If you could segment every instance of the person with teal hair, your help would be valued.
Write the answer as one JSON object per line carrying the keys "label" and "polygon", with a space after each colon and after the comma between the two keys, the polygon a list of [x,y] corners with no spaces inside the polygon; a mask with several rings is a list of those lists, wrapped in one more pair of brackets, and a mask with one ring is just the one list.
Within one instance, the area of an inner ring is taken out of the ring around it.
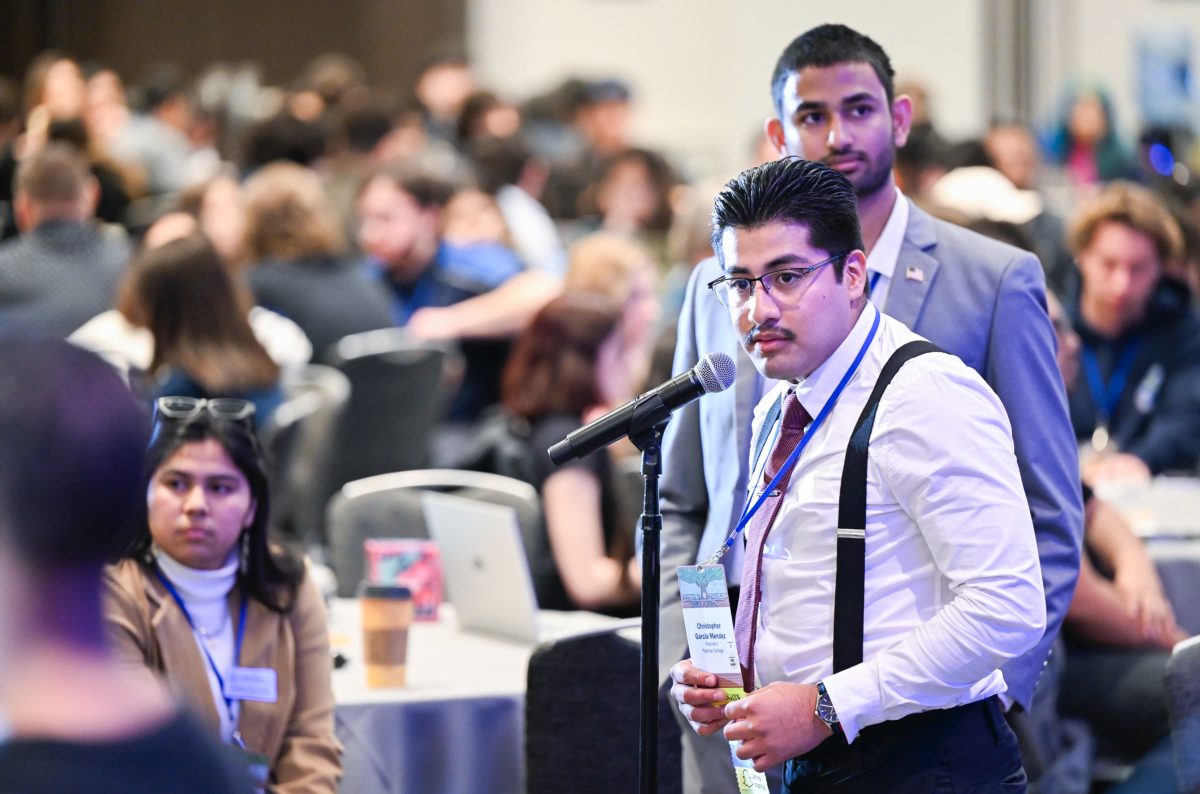
{"label": "person with teal hair", "polygon": [[1118,136],[1112,101],[1106,89],[1097,84],[1078,83],[1070,85],[1064,92],[1055,119],[1047,132],[1044,142],[1048,160],[1062,167],[1076,186],[1086,186],[1118,179],[1138,179],[1138,174],[1135,161]]}

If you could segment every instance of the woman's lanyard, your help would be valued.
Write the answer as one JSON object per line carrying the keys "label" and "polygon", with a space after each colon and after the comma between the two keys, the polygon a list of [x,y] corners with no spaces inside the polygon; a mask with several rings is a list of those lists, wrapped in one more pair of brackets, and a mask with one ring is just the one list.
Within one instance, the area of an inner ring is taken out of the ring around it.
{"label": "woman's lanyard", "polygon": [[869,290],[872,295],[875,292],[877,285],[880,280],[882,274],[878,270],[871,275],[869,282]]}
{"label": "woman's lanyard", "polygon": [[[872,325],[866,338],[850,366],[821,410],[804,433],[800,442],[790,454],[771,481],[756,499],[749,500],[737,524],[726,540],[703,565],[715,565],[729,549],[770,494],[774,492],[786,473],[790,471],[806,446],[826,419],[859,366],[874,338],[880,323],[880,312],[876,309]],[[768,445],[764,444],[759,447],[752,469],[753,482],[761,481],[765,461],[760,464],[762,450]],[[777,435],[782,423],[782,410],[774,430]],[[766,427],[759,432],[768,432]]]}
{"label": "woman's lanyard", "polygon": [[1097,432],[1103,429],[1107,441],[1107,428],[1115,412],[1125,388],[1140,349],[1140,337],[1134,336],[1126,341],[1117,356],[1116,362],[1107,382],[1102,378],[1096,353],[1091,344],[1084,343],[1082,350],[1081,360],[1090,393],[1097,412]]}
{"label": "woman's lanyard", "polygon": [[[236,699],[228,695],[225,680],[212,656],[202,641],[199,645],[217,682],[231,719],[234,715],[234,706]],[[248,601],[247,596],[243,594],[240,602],[238,627],[235,644],[233,661],[235,668],[239,662],[243,643]],[[165,575],[156,566],[155,573],[178,605],[194,633],[198,630],[182,598],[175,587]],[[240,748],[246,749],[236,728],[233,732],[233,740]]]}

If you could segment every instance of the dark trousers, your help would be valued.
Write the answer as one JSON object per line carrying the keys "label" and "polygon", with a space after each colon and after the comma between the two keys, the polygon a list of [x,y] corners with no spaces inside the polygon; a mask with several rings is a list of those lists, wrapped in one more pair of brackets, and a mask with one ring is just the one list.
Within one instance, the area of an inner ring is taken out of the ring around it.
{"label": "dark trousers", "polygon": [[891,793],[962,792],[1026,792],[1026,780],[1015,736],[1005,721],[996,696],[982,701],[951,709],[926,712],[864,728],[851,746],[833,736],[809,753],[786,762],[783,793],[834,792]]}

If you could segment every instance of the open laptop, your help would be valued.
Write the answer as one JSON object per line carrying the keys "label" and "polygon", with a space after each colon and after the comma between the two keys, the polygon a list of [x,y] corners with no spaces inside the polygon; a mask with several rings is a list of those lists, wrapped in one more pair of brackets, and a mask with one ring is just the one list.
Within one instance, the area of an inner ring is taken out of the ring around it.
{"label": "open laptop", "polygon": [[453,606],[462,629],[497,635],[530,644],[565,636],[624,625],[617,619],[585,612],[539,612],[515,508],[434,492],[424,492],[422,496],[423,510],[429,534],[439,548],[448,597]]}

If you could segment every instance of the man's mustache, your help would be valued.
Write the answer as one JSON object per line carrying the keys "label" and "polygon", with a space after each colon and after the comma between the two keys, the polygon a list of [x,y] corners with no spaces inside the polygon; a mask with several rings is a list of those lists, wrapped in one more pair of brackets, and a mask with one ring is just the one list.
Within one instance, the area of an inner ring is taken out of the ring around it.
{"label": "man's mustache", "polygon": [[743,339],[744,346],[749,347],[756,343],[764,335],[768,335],[773,338],[791,341],[795,340],[795,333],[788,329],[771,326],[762,327],[758,326],[753,326],[746,334]]}
{"label": "man's mustache", "polygon": [[822,164],[832,167],[833,162],[839,160],[843,160],[851,158],[863,161],[867,159],[861,151],[853,149],[845,149],[843,150],[830,151],[821,159]]}

